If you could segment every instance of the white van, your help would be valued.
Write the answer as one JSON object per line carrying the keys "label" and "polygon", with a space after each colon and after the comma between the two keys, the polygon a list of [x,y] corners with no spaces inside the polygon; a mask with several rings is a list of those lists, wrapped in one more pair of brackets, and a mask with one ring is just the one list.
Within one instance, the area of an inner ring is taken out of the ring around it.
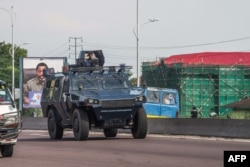
{"label": "white van", "polygon": [[3,158],[4,157],[11,157],[13,154],[13,148],[17,141],[18,134],[21,121],[20,112],[18,111],[13,98],[5,82],[1,80],[0,81],[0,150]]}

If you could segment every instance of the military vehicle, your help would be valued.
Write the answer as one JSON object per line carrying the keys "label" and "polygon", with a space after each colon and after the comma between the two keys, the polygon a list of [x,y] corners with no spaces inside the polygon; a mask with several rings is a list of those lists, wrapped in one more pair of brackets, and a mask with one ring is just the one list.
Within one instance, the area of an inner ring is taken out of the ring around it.
{"label": "military vehicle", "polygon": [[13,98],[9,90],[5,81],[0,80],[0,148],[2,156],[3,157],[12,157],[13,153],[14,146],[17,142],[18,135],[21,121],[20,112],[18,111]]}
{"label": "military vehicle", "polygon": [[87,140],[89,135],[89,130],[99,129],[103,130],[105,137],[116,137],[119,129],[130,129],[133,137],[136,139],[142,139],[146,137],[147,133],[147,117],[142,104],[147,101],[143,93],[133,88],[128,79],[125,71],[132,68],[124,65],[103,67],[104,61],[104,57],[101,50],[96,51],[82,51],[75,65],[69,65],[66,69],[68,70],[61,73],[47,74],[46,77],[46,83],[43,89],[41,101],[41,105],[44,117],[47,117],[48,132],[51,139],[62,139],[63,135],[64,129],[68,128],[73,129],[74,138],[77,140]]}

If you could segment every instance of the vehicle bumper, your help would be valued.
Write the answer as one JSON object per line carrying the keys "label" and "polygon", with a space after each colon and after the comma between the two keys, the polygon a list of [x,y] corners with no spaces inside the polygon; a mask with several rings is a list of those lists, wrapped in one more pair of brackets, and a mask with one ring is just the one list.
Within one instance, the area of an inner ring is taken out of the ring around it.
{"label": "vehicle bumper", "polygon": [[3,128],[1,129],[0,130],[0,145],[3,145],[16,144],[19,131],[18,128],[12,129],[7,128]]}

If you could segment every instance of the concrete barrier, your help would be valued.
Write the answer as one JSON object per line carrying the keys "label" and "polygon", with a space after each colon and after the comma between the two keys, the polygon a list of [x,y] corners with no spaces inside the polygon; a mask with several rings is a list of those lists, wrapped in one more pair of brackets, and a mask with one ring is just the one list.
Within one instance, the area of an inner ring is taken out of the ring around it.
{"label": "concrete barrier", "polygon": [[184,118],[180,118],[178,119],[149,119],[149,133],[158,134],[163,134],[184,135],[209,136],[217,137],[238,138],[250,138],[250,132],[249,128],[250,126],[250,120],[245,120],[223,119],[198,119]]}
{"label": "concrete barrier", "polygon": [[[215,137],[238,138],[250,138],[250,129],[249,131],[250,124],[250,120],[246,120],[224,119],[197,119],[185,118],[169,119],[165,119],[150,118],[148,121],[148,134],[161,134],[184,135],[207,136]],[[22,124],[23,129],[42,130],[47,130],[47,118],[24,117],[23,120],[23,126]]]}

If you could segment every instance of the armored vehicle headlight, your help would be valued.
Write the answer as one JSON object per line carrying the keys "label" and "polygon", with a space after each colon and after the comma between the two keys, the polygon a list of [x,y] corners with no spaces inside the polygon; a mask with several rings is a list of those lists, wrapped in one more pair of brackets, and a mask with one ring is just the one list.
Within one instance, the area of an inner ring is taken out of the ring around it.
{"label": "armored vehicle headlight", "polygon": [[135,101],[138,102],[143,102],[144,98],[143,96],[139,96],[135,98]]}
{"label": "armored vehicle headlight", "polygon": [[88,103],[93,104],[99,104],[99,100],[97,99],[89,98],[88,101]]}
{"label": "armored vehicle headlight", "polygon": [[88,102],[92,104],[94,101],[95,100],[91,98],[87,100],[89,101]]}

